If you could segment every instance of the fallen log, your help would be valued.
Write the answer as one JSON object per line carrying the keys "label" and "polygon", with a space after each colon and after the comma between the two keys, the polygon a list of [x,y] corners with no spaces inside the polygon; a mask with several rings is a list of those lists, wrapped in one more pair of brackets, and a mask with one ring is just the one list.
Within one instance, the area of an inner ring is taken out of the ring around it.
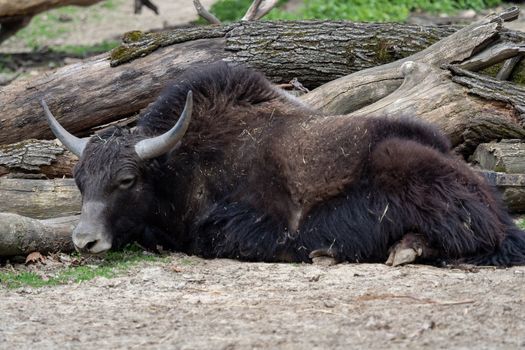
{"label": "fallen log", "polygon": [[30,139],[18,143],[6,145],[0,145],[0,177],[8,174],[11,177],[55,178],[72,177],[72,169],[78,158],[68,151],[55,140],[40,140]]}
{"label": "fallen log", "polygon": [[59,252],[71,252],[75,250],[71,239],[71,233],[78,222],[79,216],[73,216],[42,220],[34,219],[10,213],[0,213],[0,257],[6,257],[20,255],[26,255],[35,251],[42,253]]}
{"label": "fallen log", "polygon": [[16,179],[0,178],[0,212],[5,212],[14,213],[34,218],[42,219],[79,214],[81,207],[81,197],[73,179],[36,180],[28,179]]}
{"label": "fallen log", "polygon": [[[296,76],[309,87],[314,87],[333,79],[359,70],[395,60],[401,56],[417,52],[453,32],[453,28],[443,28],[400,25],[356,24],[345,22],[292,22],[279,24],[271,22],[247,22],[223,27],[212,26],[183,29],[163,34],[151,34],[131,33],[125,36],[123,45],[112,52],[111,57],[106,54],[72,65],[66,66],[46,76],[28,81],[17,81],[3,88],[0,95],[0,105],[4,110],[3,117],[0,121],[0,144],[13,143],[28,138],[51,138],[51,134],[47,129],[38,104],[38,99],[44,96],[61,123],[70,131],[78,132],[134,114],[153,100],[163,86],[191,66],[209,63],[221,59],[248,64],[262,71],[276,82],[287,82]],[[297,31],[306,33],[302,41],[295,43]],[[262,33],[267,35],[255,44],[255,38]],[[403,49],[389,54],[390,47]],[[140,57],[124,65],[117,64]],[[402,45],[405,40],[411,44]],[[110,64],[119,66],[111,68]]]}
{"label": "fallen log", "polygon": [[503,140],[499,142],[480,144],[476,149],[470,160],[474,164],[485,170],[514,174],[525,174],[525,143],[521,142],[521,140]]}
{"label": "fallen log", "polygon": [[490,16],[481,21],[466,27],[426,49],[411,56],[386,65],[367,69],[341,78],[328,83],[303,96],[304,101],[330,114],[367,115],[386,115],[394,118],[406,115],[413,115],[437,125],[449,136],[458,153],[469,156],[478,144],[496,139],[513,138],[523,139],[525,136],[523,111],[525,111],[525,89],[509,82],[503,81],[466,70],[464,66],[478,71],[496,63],[502,62],[524,50],[523,39],[520,44],[516,44],[513,39],[503,40],[497,35],[501,30],[502,21],[513,16],[511,10],[505,14]]}
{"label": "fallen log", "polygon": [[[406,62],[413,62],[436,68],[452,63],[476,61],[479,63],[469,68],[479,70],[519,54],[519,49],[511,53],[500,48],[516,48],[516,42],[523,44],[525,40],[525,34],[505,31],[502,22],[516,19],[520,11],[516,8],[511,8],[497,15],[494,14],[461,29],[419,52],[409,56],[405,56],[391,63],[376,67],[361,70],[357,73],[345,76],[327,83],[305,96],[304,100],[311,105],[328,113],[335,114],[347,114],[369,105],[388,95],[400,87],[404,77],[404,72],[401,68]],[[482,63],[477,59],[480,55],[484,57],[489,56],[490,60],[486,60]],[[492,50],[494,46],[498,46],[499,50]]]}
{"label": "fallen log", "polygon": [[214,41],[192,41],[168,47],[154,56],[149,56],[142,60],[138,60],[132,65],[110,68],[107,53],[83,62],[66,66],[44,77],[31,81],[14,82],[0,90],[0,105],[2,109],[0,118],[0,144],[10,144],[30,138],[54,138],[47,125],[38,102],[40,98],[45,98],[48,104],[59,121],[70,131],[85,135],[90,128],[131,116],[150,103],[170,78],[178,75],[195,64],[208,64],[216,60],[216,56],[221,50],[221,38]]}
{"label": "fallen log", "polygon": [[[133,32],[125,36],[123,45],[111,53],[60,69],[46,76],[29,81],[19,81],[3,88],[0,94],[0,104],[4,110],[0,124],[0,144],[11,143],[27,138],[52,138],[41,113],[37,99],[44,97],[59,120],[68,130],[82,136],[87,134],[92,127],[133,115],[152,101],[164,85],[189,67],[222,59],[246,64],[261,70],[275,82],[287,82],[295,76],[308,87],[314,87],[337,77],[399,59],[398,61],[355,73],[322,86],[302,97],[306,102],[330,113],[397,113],[422,114],[425,119],[440,124],[463,154],[468,153],[480,142],[487,142],[495,138],[523,138],[519,106],[503,103],[486,96],[469,97],[469,89],[460,82],[451,82],[451,75],[460,75],[461,66],[442,71],[439,65],[468,61],[484,51],[491,52],[492,45],[512,45],[514,49],[509,51],[499,50],[491,63],[507,59],[516,52],[516,42],[523,42],[525,35],[507,31],[501,25],[503,19],[514,18],[518,12],[513,10],[498,16],[494,15],[480,22],[464,28],[446,39],[437,41],[455,31],[455,27],[425,27],[396,24],[359,24],[344,22],[301,21],[297,22],[246,22],[225,26],[188,28],[166,33],[146,34]],[[415,68],[428,66],[436,89],[431,91],[415,84],[382,103],[382,98],[388,98],[410,75],[414,76],[420,69],[400,69],[408,61],[416,62]],[[492,120],[497,120],[499,131],[472,136],[472,132],[463,136],[465,128],[492,130]],[[396,110],[398,101],[418,101],[407,108]],[[448,115],[459,113],[450,127]],[[449,91],[440,85],[445,82],[454,88]],[[447,99],[445,108],[439,103]],[[504,87],[511,83],[500,82]],[[476,64],[480,70],[483,64]]]}
{"label": "fallen log", "polygon": [[[245,22],[221,27],[211,26],[180,29],[172,32],[145,34],[136,31],[125,35],[123,45],[112,52],[61,68],[45,76],[26,81],[16,81],[0,89],[0,105],[3,111],[0,121],[0,144],[9,144],[29,138],[53,138],[45,123],[38,100],[43,97],[62,125],[69,131],[84,136],[92,127],[125,118],[136,113],[153,101],[163,87],[190,67],[207,64],[219,60],[245,63],[262,71],[276,82],[287,82],[296,76],[309,87],[314,87],[333,79],[364,68],[395,60],[401,55],[417,52],[453,32],[453,28],[424,27],[403,25],[356,24],[347,22],[292,22],[280,24],[272,22]],[[389,46],[405,48],[396,54],[377,53],[377,46],[385,45],[386,53]],[[252,47],[254,40],[247,42],[246,38],[254,37],[266,33],[257,46]],[[308,33],[302,42],[293,43],[297,38],[296,32]],[[411,38],[407,47],[401,44]],[[398,38],[391,35],[394,30]]]}
{"label": "fallen log", "polygon": [[[384,115],[394,118],[404,116],[415,116],[438,126],[448,135],[452,143],[456,148],[456,152],[466,157],[473,153],[478,144],[500,139],[525,139],[524,118],[518,111],[525,106],[521,101],[525,101],[525,89],[516,86],[507,82],[500,82],[480,96],[474,88],[464,85],[460,80],[465,71],[456,67],[451,67],[449,71],[419,62],[407,61],[399,68],[404,80],[400,87],[388,95],[373,103],[349,113],[348,116],[361,115]],[[476,73],[466,72],[477,85],[482,85],[486,81],[493,83],[495,79],[486,77]],[[510,98],[516,100],[516,107],[509,103]],[[383,89],[379,87],[373,87],[377,81],[371,84],[373,89]],[[362,83],[361,86],[365,91],[367,83]],[[372,97],[375,92],[368,91]]]}

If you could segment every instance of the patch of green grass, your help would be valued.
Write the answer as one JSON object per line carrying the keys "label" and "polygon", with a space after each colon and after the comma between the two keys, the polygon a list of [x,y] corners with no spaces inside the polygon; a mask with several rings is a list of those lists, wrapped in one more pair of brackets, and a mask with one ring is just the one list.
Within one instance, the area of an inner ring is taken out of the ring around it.
{"label": "patch of green grass", "polygon": [[167,257],[156,255],[146,254],[138,247],[132,246],[122,251],[116,252],[110,252],[98,263],[90,265],[83,265],[75,267],[66,267],[44,277],[34,272],[0,272],[0,285],[10,288],[17,288],[26,286],[37,288],[41,287],[72,283],[78,283],[90,280],[96,277],[104,277],[109,278],[114,277],[122,273],[141,262],[160,262],[165,261]]}
{"label": "patch of green grass", "polygon": [[68,23],[60,20],[61,16],[73,16],[79,11],[79,7],[69,6],[64,7],[42,13],[34,17],[31,21],[28,26],[19,31],[15,36],[15,40],[21,40],[25,42],[25,44],[33,49],[37,49],[39,47],[39,43],[45,40],[55,39],[67,33],[68,33]]}
{"label": "patch of green grass", "polygon": [[[425,0],[397,0],[393,1],[385,0],[306,0],[302,6],[294,13],[284,11],[278,8],[271,11],[265,18],[273,20],[316,19],[325,19],[380,22],[389,21],[405,21],[411,11],[420,10],[435,13],[444,13],[453,14],[459,10],[468,9],[479,10],[496,6],[501,3],[501,0],[445,0],[441,1]],[[251,0],[220,0],[211,7],[211,12],[215,14],[221,21],[228,22],[239,20],[253,1]],[[280,1],[281,6],[287,1]]]}
{"label": "patch of green grass", "polygon": [[114,10],[118,7],[119,3],[119,1],[113,0],[107,0],[103,2],[102,1],[101,7],[102,7],[108,10]]}
{"label": "patch of green grass", "polygon": [[52,51],[59,53],[63,53],[67,55],[71,55],[77,57],[86,57],[93,54],[96,54],[110,51],[119,45],[121,43],[118,41],[106,41],[93,45],[66,45],[56,46],[52,48]]}
{"label": "patch of green grass", "polygon": [[516,223],[519,228],[523,230],[525,230],[525,217],[522,217],[517,220],[516,219]]}
{"label": "patch of green grass", "polygon": [[[240,20],[250,6],[254,0],[219,0],[211,6],[210,11],[222,21],[225,22],[230,22]],[[278,6],[285,4],[288,0],[279,0]],[[208,23],[203,20],[202,21],[204,23]],[[277,10],[272,10],[273,12]]]}
{"label": "patch of green grass", "polygon": [[[104,13],[108,10],[117,10],[119,6],[124,0],[107,0],[89,7],[69,6],[65,6],[41,13],[33,18],[29,24],[14,36],[14,40],[19,40],[24,42],[26,46],[34,50],[39,48],[47,41],[60,38],[65,36],[76,27],[70,23],[78,22],[82,16],[88,16],[92,19],[99,21],[104,19]],[[68,22],[67,18],[71,19]]]}

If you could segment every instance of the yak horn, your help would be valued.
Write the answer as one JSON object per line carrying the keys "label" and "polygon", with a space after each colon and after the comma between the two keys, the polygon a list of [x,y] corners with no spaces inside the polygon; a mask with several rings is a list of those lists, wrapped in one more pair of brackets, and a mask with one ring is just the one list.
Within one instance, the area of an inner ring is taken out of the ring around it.
{"label": "yak horn", "polygon": [[45,115],[49,125],[53,133],[61,142],[67,149],[78,157],[82,155],[84,149],[88,141],[88,138],[79,138],[73,135],[68,132],[61,126],[53,115],[50,111],[44,99],[40,99],[40,103],[44,110]]}
{"label": "yak horn", "polygon": [[175,126],[170,130],[159,136],[139,141],[135,146],[135,150],[139,157],[144,160],[151,159],[167,153],[174,149],[188,129],[191,118],[193,104],[192,91],[189,91],[187,95],[186,101],[184,109]]}

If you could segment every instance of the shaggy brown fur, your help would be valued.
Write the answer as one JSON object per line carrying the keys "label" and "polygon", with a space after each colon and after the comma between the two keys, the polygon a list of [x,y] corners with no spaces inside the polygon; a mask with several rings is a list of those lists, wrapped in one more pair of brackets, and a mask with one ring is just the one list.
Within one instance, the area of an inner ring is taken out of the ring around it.
{"label": "shaggy brown fur", "polygon": [[[104,218],[111,230],[114,248],[136,239],[147,247],[158,245],[210,257],[225,257],[264,261],[308,261],[310,251],[329,248],[338,259],[350,261],[385,261],[390,247],[409,233],[422,235],[441,260],[461,259],[481,264],[509,265],[525,263],[525,234],[516,228],[492,189],[465,164],[451,154],[449,142],[437,129],[414,119],[324,116],[275,88],[261,75],[245,69],[218,63],[199,72],[192,71],[167,89],[141,116],[136,131],[112,130],[91,140],[74,174],[85,197],[106,201],[108,210]],[[178,149],[153,161],[140,161],[132,149],[136,141],[165,132],[173,126],[181,112],[189,89],[193,91],[195,108],[189,129]],[[129,191],[115,190],[115,180],[122,171],[136,175],[137,181]]]}

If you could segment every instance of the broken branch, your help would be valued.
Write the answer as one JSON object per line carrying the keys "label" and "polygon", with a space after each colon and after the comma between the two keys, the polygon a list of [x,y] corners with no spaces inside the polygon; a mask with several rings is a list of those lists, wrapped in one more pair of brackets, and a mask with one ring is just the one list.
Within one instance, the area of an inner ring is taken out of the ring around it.
{"label": "broken branch", "polygon": [[193,3],[196,10],[199,16],[200,16],[211,24],[217,25],[221,25],[221,22],[218,18],[212,14],[203,6],[199,0],[193,0]]}

